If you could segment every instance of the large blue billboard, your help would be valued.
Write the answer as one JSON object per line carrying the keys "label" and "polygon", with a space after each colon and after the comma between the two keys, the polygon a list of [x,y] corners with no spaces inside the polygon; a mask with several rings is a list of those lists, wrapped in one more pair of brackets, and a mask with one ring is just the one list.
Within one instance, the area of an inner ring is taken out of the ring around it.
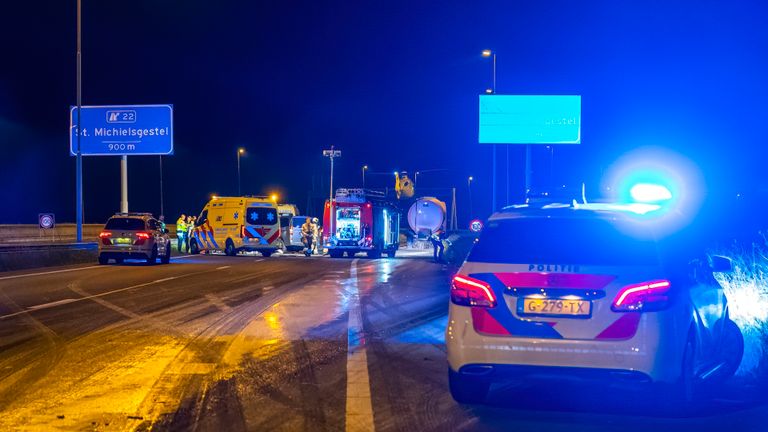
{"label": "large blue billboard", "polygon": [[580,144],[581,108],[581,96],[573,95],[480,95],[479,104],[479,142],[492,144]]}
{"label": "large blue billboard", "polygon": [[[173,105],[125,105],[123,106],[82,106],[80,146],[81,154],[85,156],[129,155],[173,155]],[[70,154],[77,155],[77,107],[70,108]]]}

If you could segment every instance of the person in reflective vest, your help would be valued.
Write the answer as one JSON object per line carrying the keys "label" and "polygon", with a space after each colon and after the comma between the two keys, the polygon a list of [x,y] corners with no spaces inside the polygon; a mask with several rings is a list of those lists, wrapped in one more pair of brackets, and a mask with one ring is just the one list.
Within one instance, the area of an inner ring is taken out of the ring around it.
{"label": "person in reflective vest", "polygon": [[434,262],[438,263],[442,263],[443,259],[444,247],[442,237],[443,237],[443,233],[441,229],[439,229],[432,233],[429,239],[433,246],[433,258]]}
{"label": "person in reflective vest", "polygon": [[182,251],[182,247],[186,244],[187,236],[187,230],[186,215],[182,214],[176,222],[177,246],[178,252],[181,253]]}

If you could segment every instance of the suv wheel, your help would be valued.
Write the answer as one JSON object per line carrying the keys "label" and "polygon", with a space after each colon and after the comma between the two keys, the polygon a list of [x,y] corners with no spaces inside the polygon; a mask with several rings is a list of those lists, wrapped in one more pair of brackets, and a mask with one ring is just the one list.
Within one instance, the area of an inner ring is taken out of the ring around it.
{"label": "suv wheel", "polygon": [[484,402],[490,387],[490,381],[477,377],[468,377],[454,371],[449,368],[449,384],[451,395],[456,402],[466,404],[478,404]]}
{"label": "suv wheel", "polygon": [[228,256],[236,256],[237,252],[231,239],[227,239],[225,247],[225,254]]}
{"label": "suv wheel", "polygon": [[157,245],[154,245],[151,254],[147,256],[147,261],[146,259],[147,264],[152,265],[156,264],[156,263],[158,256],[158,250]]}
{"label": "suv wheel", "polygon": [[165,253],[161,259],[161,263],[164,264],[168,264],[170,263],[171,253],[170,243],[168,243],[165,249]]}

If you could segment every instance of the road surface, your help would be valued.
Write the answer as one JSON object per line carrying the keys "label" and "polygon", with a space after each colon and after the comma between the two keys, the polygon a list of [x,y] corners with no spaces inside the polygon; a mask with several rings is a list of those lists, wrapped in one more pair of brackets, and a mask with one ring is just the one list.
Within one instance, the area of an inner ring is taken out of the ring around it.
{"label": "road surface", "polygon": [[371,260],[289,256],[196,256],[175,258],[171,265],[82,266],[0,274],[0,430],[71,430],[326,431],[361,430],[396,431],[503,430],[526,431],[593,431],[768,430],[768,402],[758,386],[736,379],[724,392],[685,416],[673,410],[654,409],[645,396],[607,389],[503,384],[493,389],[487,406],[458,406],[448,394],[443,333],[446,320],[450,269],[421,257]]}

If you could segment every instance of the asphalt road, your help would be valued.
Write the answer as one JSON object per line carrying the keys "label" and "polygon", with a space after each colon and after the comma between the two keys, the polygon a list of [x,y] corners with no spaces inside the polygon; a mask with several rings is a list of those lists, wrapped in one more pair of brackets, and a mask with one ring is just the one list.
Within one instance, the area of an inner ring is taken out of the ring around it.
{"label": "asphalt road", "polygon": [[420,257],[375,260],[252,256],[198,256],[177,258],[169,265],[84,266],[0,274],[0,430],[198,430],[202,431],[343,430],[413,431],[420,430],[605,431],[768,430],[768,401],[761,388],[745,380],[735,380],[687,414],[657,407],[647,395],[574,385],[503,384],[492,389],[488,406],[460,406],[448,395],[443,331],[446,322],[449,269]]}

